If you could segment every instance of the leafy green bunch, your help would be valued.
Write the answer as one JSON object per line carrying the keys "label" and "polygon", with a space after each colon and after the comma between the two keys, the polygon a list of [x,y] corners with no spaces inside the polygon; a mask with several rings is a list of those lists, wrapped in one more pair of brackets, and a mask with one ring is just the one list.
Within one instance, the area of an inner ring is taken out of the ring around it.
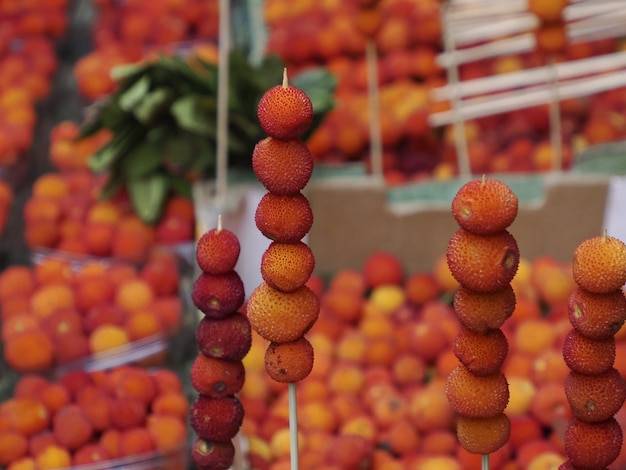
{"label": "leafy green bunch", "polygon": [[[108,177],[102,192],[103,199],[109,197],[126,188],[136,214],[146,223],[154,223],[159,220],[166,200],[173,192],[191,197],[191,185],[196,178],[214,178],[216,170],[218,66],[196,58],[192,61],[179,55],[167,56],[163,55],[154,60],[117,67],[111,73],[118,85],[115,92],[93,106],[82,127],[79,139],[88,137],[103,129],[110,130],[111,138],[88,162],[95,173],[107,173]],[[261,96],[271,87],[281,83],[284,64],[276,55],[267,55],[254,66],[241,52],[233,51],[229,57],[228,112],[228,168],[251,169],[251,155],[256,143],[266,136],[257,121],[256,110]],[[313,104],[314,120],[309,133],[317,127],[334,104],[335,78],[324,68],[311,68],[289,77],[290,83],[306,92]]]}

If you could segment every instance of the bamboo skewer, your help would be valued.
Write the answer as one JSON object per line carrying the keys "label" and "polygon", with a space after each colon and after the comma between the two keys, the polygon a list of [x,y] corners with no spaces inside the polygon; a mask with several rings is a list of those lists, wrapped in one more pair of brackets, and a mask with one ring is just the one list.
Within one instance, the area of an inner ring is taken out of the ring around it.
{"label": "bamboo skewer", "polygon": [[299,453],[298,430],[297,402],[296,383],[288,383],[289,430],[290,430],[290,462],[292,470],[299,470]]}
{"label": "bamboo skewer", "polygon": [[367,73],[368,95],[368,104],[370,117],[369,121],[370,139],[370,155],[372,166],[372,175],[377,178],[383,178],[382,147],[382,142],[380,118],[379,78],[378,75],[378,61],[376,45],[372,39],[368,39],[366,46],[366,59]]}
{"label": "bamboo skewer", "polygon": [[216,188],[215,199],[216,205],[220,211],[225,203],[228,181],[228,94],[230,39],[231,32],[230,23],[230,2],[227,0],[219,0],[219,22],[218,45],[218,65],[217,121],[216,178]]}

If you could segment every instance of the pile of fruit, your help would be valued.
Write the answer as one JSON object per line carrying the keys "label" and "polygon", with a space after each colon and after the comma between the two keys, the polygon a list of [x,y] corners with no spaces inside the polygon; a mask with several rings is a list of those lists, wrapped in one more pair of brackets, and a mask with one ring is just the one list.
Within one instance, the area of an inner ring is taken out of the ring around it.
{"label": "pile of fruit", "polygon": [[78,371],[70,372],[55,380],[34,374],[23,375],[17,383],[12,396],[0,404],[0,465],[9,470],[39,469],[43,470],[65,468],[84,465],[88,468],[111,468],[123,463],[127,465],[137,462],[157,468],[179,470],[185,467],[188,461],[186,446],[188,402],[180,378],[169,369],[157,368],[152,370],[131,366],[121,366],[114,369],[90,372]]}
{"label": "pile of fruit", "polygon": [[40,100],[48,96],[50,90],[52,77],[57,67],[55,43],[65,32],[67,25],[67,0],[48,0],[41,2],[2,2],[0,8],[0,165],[10,165],[17,162],[30,148],[37,116],[35,106]]}
{"label": "pile of fruit", "polygon": [[[21,373],[50,371],[59,366],[71,368],[115,351],[120,357],[118,363],[123,363],[124,354],[130,352],[136,342],[167,338],[179,330],[184,308],[179,292],[180,277],[177,258],[170,253],[155,251],[141,268],[122,263],[107,266],[96,261],[77,267],[63,259],[48,257],[31,267],[15,265],[8,267],[0,275],[1,334],[5,361],[14,370]],[[165,359],[161,350],[152,359],[159,362]]]}
{"label": "pile of fruit", "polygon": [[[444,50],[441,39],[440,0],[383,0],[379,2],[343,1],[300,1],[296,7],[286,0],[272,0],[265,3],[265,13],[269,34],[268,48],[282,56],[292,72],[313,65],[324,65],[338,76],[337,106],[307,143],[318,161],[335,162],[358,161],[370,165],[365,46],[367,39],[361,32],[358,24],[366,22],[373,28],[379,59],[381,129],[384,149],[383,164],[385,175],[390,184],[399,184],[434,176],[440,178],[448,177],[457,171],[455,140],[452,126],[434,129],[427,124],[429,114],[447,109],[449,103],[432,101],[430,91],[446,84],[445,70],[436,63],[436,55]],[[545,171],[551,169],[552,162],[549,135],[549,114],[547,104],[465,122],[465,132],[473,173]],[[571,166],[575,153],[588,145],[626,138],[626,126],[623,117],[624,87],[585,98],[562,100],[560,104],[563,136],[563,161],[565,170]],[[543,66],[546,62],[544,49],[463,63],[459,71],[461,80],[481,78]],[[588,42],[567,43],[555,55],[555,62],[581,59],[624,50],[624,42],[608,39]],[[359,22],[354,20],[361,4],[377,4],[373,13]],[[539,2],[540,6],[555,7],[563,2]]]}
{"label": "pile of fruit", "polygon": [[216,50],[214,46],[218,35],[218,1],[185,0],[181,1],[154,0],[142,0],[130,2],[119,2],[111,0],[100,0],[95,2],[97,16],[92,28],[94,50],[81,58],[75,65],[74,71],[78,84],[79,91],[84,98],[91,101],[105,96],[114,91],[116,84],[110,76],[111,69],[118,65],[133,63],[160,52],[173,52],[180,48],[188,48],[190,43],[202,41],[192,46],[201,50],[205,58],[216,58]]}
{"label": "pile of fruit", "polygon": [[[450,273],[444,253],[429,272],[406,273],[400,259],[388,252],[371,253],[360,270],[342,269],[325,281],[314,275],[307,284],[320,296],[320,317],[306,336],[315,348],[315,362],[310,375],[298,384],[298,406],[300,458],[301,469],[326,469],[360,468],[362,464],[374,469],[419,469],[458,470],[481,467],[481,456],[469,452],[460,445],[455,430],[455,413],[445,394],[446,380],[458,362],[453,346],[463,327],[452,306],[453,295],[460,286]],[[563,345],[571,328],[568,311],[569,297],[575,289],[571,263],[563,263],[547,255],[530,260],[521,256],[517,272],[511,283],[516,299],[514,312],[501,327],[510,347],[501,368],[508,381],[510,396],[505,412],[512,424],[509,441],[490,455],[490,468],[507,470],[556,468],[566,460],[564,430],[572,415],[564,389],[564,381],[570,371],[563,357]],[[249,440],[249,460],[255,468],[289,469],[288,387],[268,378],[263,359],[268,342],[255,333],[250,352],[245,358],[246,380],[241,393],[245,414],[242,430]],[[620,328],[615,335],[616,357],[614,367],[626,377],[626,328]],[[623,449],[611,469],[621,468],[626,462],[626,453]],[[623,406],[616,414],[617,421],[624,424],[626,417]]]}

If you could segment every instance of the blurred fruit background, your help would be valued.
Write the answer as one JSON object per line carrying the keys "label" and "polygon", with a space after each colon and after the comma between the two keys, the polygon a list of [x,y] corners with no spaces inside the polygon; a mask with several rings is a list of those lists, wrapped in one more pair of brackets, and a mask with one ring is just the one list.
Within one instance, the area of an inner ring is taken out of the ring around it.
{"label": "blurred fruit background", "polygon": [[[0,468],[11,470],[59,468],[140,454],[157,469],[187,467],[188,405],[194,395],[188,379],[197,313],[189,302],[195,240],[207,224],[197,216],[210,203],[194,193],[195,185],[216,180],[219,7],[218,0],[0,0],[0,399]],[[547,102],[465,120],[459,124],[431,125],[431,116],[451,109],[452,103],[434,95],[452,79],[443,62],[446,8],[460,2],[437,0],[261,0],[232,2],[228,142],[230,178],[250,183],[252,147],[263,135],[256,121],[256,103],[261,93],[281,80],[283,67],[314,102],[315,123],[304,139],[315,159],[313,180],[342,185],[345,174],[369,185],[368,175],[381,170],[380,191],[402,200],[418,193],[417,211],[430,219],[415,234],[403,232],[402,212],[370,215],[357,226],[323,225],[324,235],[312,230],[311,248],[325,251],[309,284],[322,304],[321,317],[307,337],[316,350],[314,372],[298,386],[302,469],[474,469],[479,457],[464,452],[455,440],[453,416],[441,387],[455,361],[452,344],[459,327],[450,307],[456,284],[448,272],[440,242],[452,234],[442,234],[438,221],[447,220],[451,190],[465,176],[459,160],[466,157],[472,175],[493,174],[514,177],[522,206],[539,178],[558,184],[572,176],[601,185],[604,197],[609,178],[623,174],[626,131],[625,33],[586,35],[559,21],[553,30],[542,28],[541,12],[530,12],[523,1],[517,11],[541,21],[526,23],[534,44],[524,50],[465,61],[457,67],[460,81],[521,75],[527,70],[606,56],[614,61],[600,73],[614,84],[608,89],[558,100],[559,134],[554,137],[554,110]],[[523,258],[513,284],[517,297],[516,311],[505,331],[511,348],[504,367],[510,385],[513,432],[509,444],[490,457],[492,470],[553,469],[563,461],[563,423],[569,416],[562,385],[567,370],[560,351],[568,329],[567,299],[573,288],[569,254],[554,254],[561,230],[578,244],[595,225],[588,219],[572,228],[546,217],[538,218],[551,240],[534,240],[534,254]],[[246,413],[242,429],[244,458],[255,470],[290,468],[286,388],[266,378],[262,359],[266,344],[257,336],[245,361],[247,379],[240,395]],[[569,213],[579,204],[587,213],[602,214],[606,208],[571,185],[570,196],[555,200]],[[607,1],[577,0],[569,6],[603,9],[605,15],[624,18],[625,6]],[[312,191],[312,208],[326,214],[334,212],[322,186]],[[617,333],[617,369],[626,378],[626,332]],[[359,244],[360,232],[374,233],[398,250]],[[323,265],[328,259],[343,260],[334,250],[354,253],[350,266]],[[610,470],[626,469],[624,451]],[[424,239],[433,241],[421,250],[406,249]],[[371,128],[372,119],[379,124],[380,149]],[[86,410],[85,402],[97,401],[99,414]],[[562,167],[553,167],[557,143]],[[487,38],[464,46],[489,46]],[[128,422],[114,422],[121,408]],[[344,210],[340,220],[356,224]],[[392,217],[389,227],[373,225]],[[525,208],[542,209],[534,200]],[[426,187],[426,205],[418,196]],[[496,39],[515,38],[506,32]]]}

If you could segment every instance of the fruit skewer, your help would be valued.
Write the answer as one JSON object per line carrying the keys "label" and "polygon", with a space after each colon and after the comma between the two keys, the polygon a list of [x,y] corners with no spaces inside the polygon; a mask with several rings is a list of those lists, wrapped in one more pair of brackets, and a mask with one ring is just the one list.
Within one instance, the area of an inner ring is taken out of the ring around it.
{"label": "fruit skewer", "polygon": [[452,213],[459,226],[457,232],[451,237],[446,254],[449,270],[460,285],[453,298],[453,309],[462,326],[453,344],[453,351],[460,364],[449,374],[446,384],[446,395],[451,406],[457,415],[457,436],[462,447],[471,453],[482,454],[482,468],[489,469],[489,454],[506,444],[510,435],[510,420],[504,412],[509,400],[508,384],[501,367],[508,353],[508,341],[500,328],[513,312],[516,303],[514,292],[510,284],[517,270],[520,255],[516,240],[507,230],[518,214],[518,198],[507,185],[496,179],[488,179],[484,177],[480,180],[472,180],[460,188],[452,202]]}
{"label": "fruit skewer", "polygon": [[243,386],[245,378],[243,359],[251,347],[251,328],[247,317],[238,311],[244,303],[244,287],[241,279],[235,270],[240,251],[239,241],[234,233],[222,228],[219,215],[217,227],[204,233],[199,239],[196,246],[196,262],[201,271],[193,286],[192,299],[194,304],[204,315],[196,327],[196,340],[199,351],[192,365],[190,373],[192,385],[198,395],[190,409],[190,423],[197,436],[192,448],[192,460],[198,469],[209,470],[228,468],[232,465],[236,453],[234,439],[243,421],[244,409],[237,396]]}
{"label": "fruit skewer", "polygon": [[618,458],[623,442],[623,431],[615,416],[626,400],[626,383],[615,366],[615,335],[626,320],[626,299],[622,290],[626,282],[626,245],[618,239],[605,234],[584,240],[573,253],[572,272],[576,288],[569,297],[568,312],[572,327],[563,344],[563,358],[570,371],[564,382],[564,389],[572,414],[564,435],[565,452],[568,459],[559,469],[578,468],[601,469],[607,467]]}
{"label": "fruit skewer", "polygon": [[272,87],[261,97],[257,113],[260,125],[269,137],[257,142],[252,157],[253,170],[267,191],[259,203],[255,215],[255,223],[260,232],[271,241],[261,260],[262,283],[252,292],[247,305],[247,312],[252,328],[269,343],[265,355],[265,370],[274,381],[288,383],[290,447],[291,468],[297,470],[299,466],[297,405],[296,383],[309,375],[313,366],[313,347],[304,336],[316,321],[319,313],[319,301],[315,293],[306,285],[314,268],[315,259],[309,247],[302,240],[312,226],[313,216],[308,200],[301,192],[309,181],[313,170],[313,157],[300,137],[312,124],[313,108],[310,99],[304,92],[289,84],[285,68],[282,84]]}

